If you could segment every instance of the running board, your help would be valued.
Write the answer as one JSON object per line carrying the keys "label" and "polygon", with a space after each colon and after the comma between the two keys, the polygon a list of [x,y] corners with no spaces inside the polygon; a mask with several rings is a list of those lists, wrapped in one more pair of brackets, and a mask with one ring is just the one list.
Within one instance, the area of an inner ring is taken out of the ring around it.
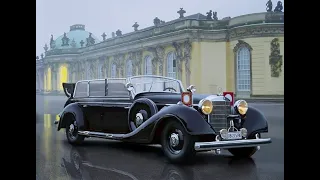
{"label": "running board", "polygon": [[81,135],[87,136],[89,137],[93,137],[102,138],[106,139],[119,140],[123,139],[125,134],[116,134],[104,133],[100,132],[84,131],[78,131],[78,134]]}
{"label": "running board", "polygon": [[194,148],[197,151],[202,151],[220,149],[238,148],[249,147],[254,147],[262,145],[271,143],[271,138],[267,138],[263,139],[250,139],[240,140],[222,141],[204,142],[196,142]]}

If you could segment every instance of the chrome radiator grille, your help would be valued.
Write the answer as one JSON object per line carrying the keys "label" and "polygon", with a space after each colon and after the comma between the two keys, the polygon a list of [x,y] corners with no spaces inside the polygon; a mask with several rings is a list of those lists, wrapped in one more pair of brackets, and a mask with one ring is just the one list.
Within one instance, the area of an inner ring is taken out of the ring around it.
{"label": "chrome radiator grille", "polygon": [[227,116],[231,114],[231,108],[230,101],[226,100],[228,101],[214,101],[212,102],[213,106],[213,112],[209,115],[208,120],[208,121],[216,132],[218,132],[222,129],[224,128],[227,129],[229,125],[229,124],[227,121]]}

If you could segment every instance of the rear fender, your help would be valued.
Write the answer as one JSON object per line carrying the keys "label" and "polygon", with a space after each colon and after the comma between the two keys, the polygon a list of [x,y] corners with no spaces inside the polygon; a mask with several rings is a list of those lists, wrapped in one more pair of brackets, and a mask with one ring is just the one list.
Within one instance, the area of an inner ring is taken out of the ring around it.
{"label": "rear fender", "polygon": [[174,118],[180,121],[181,123],[185,128],[187,132],[191,135],[198,135],[215,134],[215,132],[212,128],[201,115],[198,111],[191,107],[188,107],[184,105],[174,105],[163,108],[155,115],[159,117],[154,127],[153,132],[159,127],[159,125],[168,120],[171,119],[170,117]]}
{"label": "rear fender", "polygon": [[261,111],[253,107],[249,107],[247,112],[246,117],[244,121],[243,127],[244,127],[247,129],[248,133],[248,137],[252,137],[257,133],[264,133],[268,132],[268,123],[266,118]]}
{"label": "rear fender", "polygon": [[85,126],[84,119],[85,121],[83,111],[81,106],[76,103],[72,103],[72,104],[67,105],[64,109],[60,117],[60,120],[58,126],[58,131],[62,128],[66,128],[67,123],[69,114],[70,115],[73,115],[75,117],[79,130],[84,130]]}

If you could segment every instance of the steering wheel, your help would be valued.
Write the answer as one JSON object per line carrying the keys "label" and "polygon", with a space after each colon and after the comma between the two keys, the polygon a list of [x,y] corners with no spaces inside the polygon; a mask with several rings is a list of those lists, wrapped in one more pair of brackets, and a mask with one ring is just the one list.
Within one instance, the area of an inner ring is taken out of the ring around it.
{"label": "steering wheel", "polygon": [[169,90],[170,92],[170,90],[174,92],[177,92],[175,88],[171,87],[166,87],[166,89],[165,87],[163,91]]}

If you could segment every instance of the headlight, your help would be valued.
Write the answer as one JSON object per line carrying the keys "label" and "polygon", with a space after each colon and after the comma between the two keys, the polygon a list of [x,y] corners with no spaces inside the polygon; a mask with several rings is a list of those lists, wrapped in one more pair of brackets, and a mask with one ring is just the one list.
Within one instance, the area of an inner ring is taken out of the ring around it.
{"label": "headlight", "polygon": [[245,115],[247,113],[248,107],[248,103],[244,100],[240,100],[235,103],[235,104],[238,111],[241,115]]}
{"label": "headlight", "polygon": [[206,99],[202,99],[199,103],[199,107],[203,113],[207,115],[211,113],[213,109],[213,106],[211,101]]}

